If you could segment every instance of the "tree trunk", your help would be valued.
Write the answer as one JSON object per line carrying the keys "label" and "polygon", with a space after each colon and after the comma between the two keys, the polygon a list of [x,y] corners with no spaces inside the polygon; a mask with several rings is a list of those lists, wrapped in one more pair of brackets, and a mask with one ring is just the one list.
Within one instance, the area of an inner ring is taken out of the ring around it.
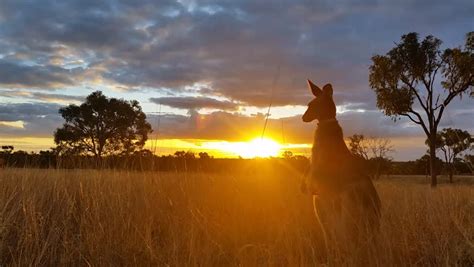
{"label": "tree trunk", "polygon": [[430,160],[430,169],[431,181],[431,185],[432,187],[436,187],[437,185],[437,180],[436,165],[435,167],[436,161],[436,146],[435,148],[436,142],[436,132],[437,131],[432,131],[432,133],[430,136],[429,149],[430,157],[429,162]]}
{"label": "tree trunk", "polygon": [[381,170],[380,164],[381,166],[380,160],[377,164],[375,176],[375,180],[379,180],[379,179],[381,175],[381,173],[380,168]]}
{"label": "tree trunk", "polygon": [[450,163],[449,166],[449,182],[452,183],[453,183],[453,175],[454,169],[452,165],[452,163]]}

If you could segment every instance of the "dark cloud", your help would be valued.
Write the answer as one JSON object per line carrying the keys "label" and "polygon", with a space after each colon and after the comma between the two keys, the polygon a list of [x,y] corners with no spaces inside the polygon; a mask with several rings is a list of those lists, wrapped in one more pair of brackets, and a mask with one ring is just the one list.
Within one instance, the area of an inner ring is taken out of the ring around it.
{"label": "dark cloud", "polygon": [[238,108],[238,104],[230,101],[224,101],[206,97],[161,97],[159,98],[150,98],[150,101],[157,104],[161,104],[167,106],[175,108],[184,109],[200,109],[205,108],[225,110],[235,110]]}
{"label": "dark cloud", "polygon": [[20,120],[29,121],[35,118],[50,115],[54,115],[58,114],[58,111],[61,106],[56,104],[38,103],[21,103],[17,104],[0,104],[0,121],[16,121]]}
{"label": "dark cloud", "polygon": [[[320,83],[332,81],[337,88],[346,93],[360,95],[363,101],[371,101],[373,97],[363,98],[370,94],[367,82],[367,70],[372,54],[386,52],[402,34],[411,31],[418,31],[422,34],[434,34],[446,40],[449,45],[459,45],[465,33],[473,28],[474,5],[470,0],[442,1],[339,1],[335,2],[319,1],[279,1],[270,3],[255,1],[150,1],[146,0],[128,1],[81,1],[77,0],[62,2],[48,0],[40,2],[16,1],[2,1],[1,10],[2,23],[0,27],[1,45],[7,51],[41,62],[46,62],[56,59],[66,60],[70,57],[83,59],[88,67],[97,66],[97,75],[125,86],[166,87],[182,90],[184,86],[200,82],[211,83],[213,90],[209,93],[258,106],[267,106],[273,90],[273,103],[277,105],[300,104],[306,101],[305,79],[309,77]],[[25,84],[30,85],[27,78]]]}
{"label": "dark cloud", "polygon": [[56,88],[74,84],[72,77],[73,75],[73,71],[54,66],[29,66],[11,62],[0,60],[0,85],[12,87],[29,87],[52,88]]}
{"label": "dark cloud", "polygon": [[14,122],[21,121],[24,127],[13,127],[0,124],[0,136],[23,137],[51,137],[55,129],[60,126],[63,121],[58,112],[60,105],[43,103],[22,103],[18,104],[0,104],[0,122]]}
{"label": "dark cloud", "polygon": [[48,93],[38,92],[27,91],[13,90],[0,90],[0,96],[4,97],[13,98],[18,98],[18,97],[30,99],[38,101],[51,102],[64,102],[68,103],[82,101],[86,98],[84,96],[80,96],[61,94]]}

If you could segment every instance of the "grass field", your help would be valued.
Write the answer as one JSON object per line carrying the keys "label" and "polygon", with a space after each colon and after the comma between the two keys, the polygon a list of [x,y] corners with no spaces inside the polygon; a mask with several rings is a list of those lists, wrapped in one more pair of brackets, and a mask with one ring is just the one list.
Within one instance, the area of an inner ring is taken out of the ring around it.
{"label": "grass field", "polygon": [[[300,175],[291,172],[275,174],[270,171],[234,174],[174,173],[155,173],[79,170],[0,169],[0,265],[42,265],[111,266],[130,265],[143,266],[154,265],[167,266],[301,266],[316,265],[322,261],[324,246],[313,214],[311,197],[301,193],[299,189]],[[426,266],[471,266],[474,262],[474,186],[467,183],[452,185],[443,184],[435,189],[429,188],[422,177],[397,177],[378,181],[376,185],[382,200],[383,210],[380,233],[377,238],[349,252],[343,240],[329,240],[329,266],[349,265],[374,266]]]}

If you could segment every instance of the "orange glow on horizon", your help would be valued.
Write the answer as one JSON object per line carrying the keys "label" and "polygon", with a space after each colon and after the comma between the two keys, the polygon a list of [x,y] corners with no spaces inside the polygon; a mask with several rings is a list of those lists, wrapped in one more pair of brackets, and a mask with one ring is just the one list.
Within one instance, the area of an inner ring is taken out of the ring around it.
{"label": "orange glow on horizon", "polygon": [[245,158],[266,157],[275,157],[279,155],[282,149],[282,145],[275,141],[271,139],[267,138],[256,138],[246,142],[228,142],[224,141],[216,142],[205,142],[202,147],[212,149],[219,150],[228,154]]}
{"label": "orange glow on horizon", "polygon": [[[216,158],[235,158],[240,157],[244,158],[269,157],[280,157],[285,150],[291,151],[295,155],[304,155],[309,156],[311,147],[311,144],[282,144],[271,138],[262,138],[258,137],[247,141],[204,140],[202,139],[149,139],[144,148],[150,150],[157,155],[172,155],[177,151],[190,151],[195,153],[206,152],[210,155]],[[29,152],[37,152],[41,150],[47,150],[56,146],[52,137],[0,137],[0,145],[13,145],[16,151],[23,150]]]}
{"label": "orange glow on horizon", "polygon": [[245,158],[268,157],[276,157],[281,156],[282,152],[286,150],[292,151],[294,155],[309,155],[312,144],[281,144],[270,138],[262,138],[259,137],[246,141],[205,140],[199,139],[167,139],[149,140],[147,143],[146,148],[158,155],[165,155],[172,154],[176,151],[189,151],[197,153],[201,152],[205,152],[217,158],[235,158],[240,157]]}

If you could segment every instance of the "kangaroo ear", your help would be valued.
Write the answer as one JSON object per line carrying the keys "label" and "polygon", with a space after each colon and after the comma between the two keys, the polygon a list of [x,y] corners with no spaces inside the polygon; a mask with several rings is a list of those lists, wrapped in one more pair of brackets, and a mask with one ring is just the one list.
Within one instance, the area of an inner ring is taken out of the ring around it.
{"label": "kangaroo ear", "polygon": [[311,90],[313,94],[313,95],[317,97],[321,95],[323,91],[310,80],[308,78],[307,83],[308,81],[308,85]]}
{"label": "kangaroo ear", "polygon": [[328,96],[332,97],[333,95],[333,89],[331,84],[329,83],[327,84],[323,87],[322,92]]}

